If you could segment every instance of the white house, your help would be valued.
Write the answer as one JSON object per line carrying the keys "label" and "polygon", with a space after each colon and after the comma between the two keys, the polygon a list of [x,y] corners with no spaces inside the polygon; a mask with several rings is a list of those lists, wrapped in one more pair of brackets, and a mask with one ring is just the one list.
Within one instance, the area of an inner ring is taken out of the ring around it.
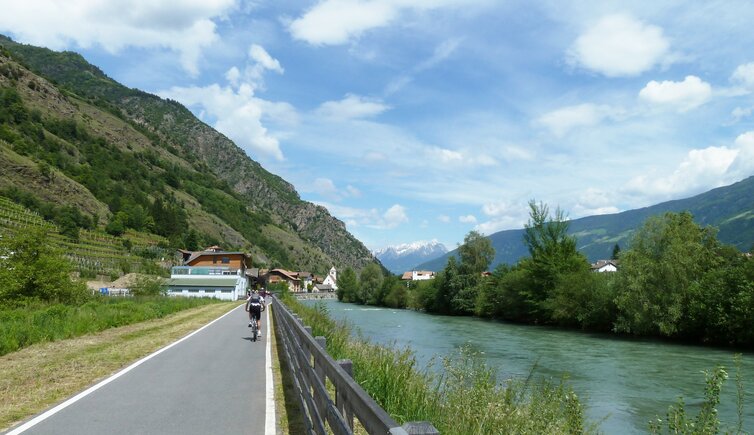
{"label": "white house", "polygon": [[322,283],[324,285],[330,285],[332,289],[336,290],[338,289],[337,282],[337,272],[334,266],[330,269],[330,270],[328,274],[324,279]]}
{"label": "white house", "polygon": [[618,260],[598,260],[597,262],[591,265],[591,270],[594,272],[600,272],[598,273],[607,272],[617,272],[618,268]]}
{"label": "white house", "polygon": [[168,283],[168,296],[198,297],[209,297],[232,301],[245,298],[248,280],[242,270],[238,269],[233,273],[228,266],[213,267],[199,266],[177,266],[172,269],[171,277]]}
{"label": "white house", "polygon": [[429,280],[435,278],[435,272],[431,271],[418,271],[414,270],[409,272],[404,272],[401,279],[403,280],[410,281]]}

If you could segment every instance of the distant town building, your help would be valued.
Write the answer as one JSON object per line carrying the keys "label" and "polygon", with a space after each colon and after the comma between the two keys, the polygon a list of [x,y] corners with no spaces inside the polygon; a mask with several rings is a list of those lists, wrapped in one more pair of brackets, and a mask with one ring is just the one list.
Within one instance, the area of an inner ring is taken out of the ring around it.
{"label": "distant town building", "polygon": [[302,289],[302,282],[298,277],[296,272],[292,272],[284,269],[277,268],[271,270],[265,275],[264,279],[268,286],[279,283],[284,282],[288,285],[289,291],[296,292],[307,291]]}
{"label": "distant town building", "polygon": [[618,272],[618,260],[599,260],[591,265],[591,270],[594,272],[600,272],[598,273],[607,272]]}
{"label": "distant town building", "polygon": [[337,282],[337,272],[335,267],[333,266],[330,270],[328,274],[323,280],[322,284],[331,286],[332,289],[336,290],[338,289]]}
{"label": "distant town building", "polygon": [[410,271],[404,272],[401,279],[406,281],[410,281],[429,280],[435,278],[435,272],[431,271],[419,271],[413,270],[415,271]]}

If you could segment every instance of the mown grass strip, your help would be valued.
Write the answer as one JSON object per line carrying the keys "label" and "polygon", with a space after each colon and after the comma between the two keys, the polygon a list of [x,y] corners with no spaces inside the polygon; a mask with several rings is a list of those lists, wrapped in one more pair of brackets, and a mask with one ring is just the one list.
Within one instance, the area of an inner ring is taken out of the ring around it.
{"label": "mown grass strip", "polygon": [[[287,435],[304,433],[306,427],[302,416],[302,412],[298,405],[296,398],[296,393],[291,375],[287,368],[287,362],[284,352],[278,352],[278,342],[274,327],[274,320],[272,315],[270,315],[270,331],[274,331],[271,335],[272,343],[272,366],[275,389],[275,402],[278,433]],[[274,310],[274,306],[269,307]]]}
{"label": "mown grass strip", "polygon": [[125,299],[105,298],[98,298],[79,306],[33,302],[13,308],[0,309],[0,356],[40,342],[51,341],[71,338],[111,328],[144,321],[155,318],[161,318],[178,311],[217,302],[215,300],[192,298],[174,298],[159,297],[155,298],[129,298]]}
{"label": "mown grass strip", "polygon": [[0,412],[0,432],[7,429],[65,399],[147,355],[186,335],[236,307],[237,303],[215,303],[179,312],[162,318],[112,329],[72,339],[35,344],[24,349],[0,357]]}

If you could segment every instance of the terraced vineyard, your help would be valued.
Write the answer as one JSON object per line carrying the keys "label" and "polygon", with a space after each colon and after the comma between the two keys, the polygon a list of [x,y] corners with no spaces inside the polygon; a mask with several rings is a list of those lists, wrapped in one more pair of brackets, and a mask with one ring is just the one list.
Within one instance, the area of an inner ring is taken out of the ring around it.
{"label": "terraced vineyard", "polygon": [[147,262],[152,261],[133,254],[124,245],[125,239],[130,242],[131,250],[151,258],[167,257],[169,253],[163,246],[167,246],[167,240],[157,235],[128,231],[121,239],[99,231],[80,230],[79,241],[73,241],[62,235],[54,224],[44,220],[40,215],[0,195],[0,233],[14,233],[32,228],[40,228],[47,232],[51,243],[62,250],[66,258],[70,260],[74,267],[82,276],[93,277],[98,275],[117,276],[127,272],[141,272]]}

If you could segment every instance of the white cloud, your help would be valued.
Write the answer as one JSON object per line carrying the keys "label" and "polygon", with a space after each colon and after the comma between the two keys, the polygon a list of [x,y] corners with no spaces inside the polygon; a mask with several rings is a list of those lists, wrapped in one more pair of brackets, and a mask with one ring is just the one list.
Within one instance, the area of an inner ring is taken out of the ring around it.
{"label": "white cloud", "polygon": [[485,166],[494,166],[498,164],[497,160],[491,156],[474,151],[469,151],[463,150],[459,151],[436,147],[428,147],[426,150],[427,159],[432,162],[436,162],[445,165],[463,165],[468,167]]}
{"label": "white cloud", "polygon": [[370,151],[363,157],[366,161],[375,163],[378,162],[383,162],[388,160],[388,157],[383,153],[374,151]]}
{"label": "white cloud", "polygon": [[477,219],[474,215],[468,214],[469,215],[460,216],[459,218],[459,222],[464,223],[470,224],[474,224],[477,223]]}
{"label": "white cloud", "polygon": [[360,190],[353,186],[349,185],[346,187],[346,191],[348,194],[348,196],[355,197],[357,198],[362,196],[362,194]]}
{"label": "white cloud", "polygon": [[750,90],[754,90],[754,62],[743,64],[738,66],[730,78],[731,82],[732,82]]}
{"label": "white cloud", "polygon": [[731,146],[721,146],[690,150],[681,163],[669,175],[661,176],[654,174],[641,175],[629,181],[625,190],[629,193],[637,193],[650,198],[663,199],[696,193],[713,188],[728,184],[752,175],[754,171],[754,130],[738,136]]}
{"label": "white cloud", "polygon": [[384,94],[391,95],[396,93],[414,80],[414,76],[422,72],[430,69],[450,57],[457,49],[461,42],[461,39],[448,39],[436,46],[432,56],[416,65],[407,73],[399,76],[391,81],[386,87]]}
{"label": "white cloud", "polygon": [[233,66],[226,72],[225,77],[226,79],[232,86],[237,87],[241,78],[241,73],[239,69],[235,66]]}
{"label": "white cloud", "polygon": [[482,213],[490,219],[475,226],[475,229],[483,234],[488,235],[504,230],[522,228],[527,219],[527,209],[515,206],[507,201],[500,201],[487,203],[482,206]]}
{"label": "white cloud", "polygon": [[733,145],[738,152],[735,159],[728,169],[729,180],[732,181],[738,180],[749,176],[754,175],[754,131],[750,131],[738,136]]}
{"label": "white cloud", "polygon": [[577,203],[573,206],[572,210],[575,216],[588,216],[616,213],[621,210],[614,205],[614,200],[613,196],[614,190],[606,190],[598,188],[590,187],[579,196]]}
{"label": "white cloud", "polygon": [[571,129],[582,127],[588,127],[600,124],[604,119],[616,119],[621,116],[622,111],[606,105],[597,105],[588,103],[577,105],[564,107],[547,113],[538,118],[536,122],[544,126],[557,136],[561,137],[568,133]]}
{"label": "white cloud", "polygon": [[579,36],[568,52],[568,58],[571,63],[602,74],[609,77],[628,76],[635,76],[651,69],[657,64],[668,60],[670,44],[664,36],[661,28],[653,25],[646,24],[626,14],[616,14],[603,17],[591,28]]}
{"label": "white cloud", "polygon": [[267,70],[274,71],[281,74],[285,72],[284,71],[280,64],[278,60],[273,58],[264,48],[256,44],[252,44],[249,49],[249,57],[256,62],[255,65],[259,65],[260,68]]}
{"label": "white cloud", "polygon": [[401,224],[409,221],[405,208],[399,204],[395,204],[382,213],[377,208],[363,209],[322,202],[314,202],[328,209],[332,214],[345,222],[352,227],[366,227],[379,230],[393,229]]}
{"label": "white cloud", "polygon": [[328,178],[320,177],[315,179],[313,183],[307,185],[299,188],[301,191],[308,192],[312,192],[322,196],[332,201],[340,201],[345,198],[354,197],[361,197],[361,193],[360,190],[353,186],[349,185],[342,190],[337,187],[334,181]]}
{"label": "white cloud", "polygon": [[313,202],[316,204],[325,207],[331,214],[344,221],[348,226],[353,227],[369,226],[373,227],[380,219],[379,211],[375,208],[369,209],[363,209],[322,202]]}
{"label": "white cloud", "polygon": [[518,146],[509,145],[504,147],[504,151],[503,156],[506,160],[510,161],[515,160],[534,160],[534,155],[532,151]]}
{"label": "white cloud", "polygon": [[443,223],[450,223],[451,219],[449,216],[445,215],[441,215],[437,217],[437,220]]}
{"label": "white cloud", "polygon": [[337,190],[334,183],[331,179],[323,178],[316,178],[312,186],[312,190],[316,193],[331,199],[338,199],[339,197]]}
{"label": "white cloud", "polygon": [[53,0],[38,0],[34,1],[4,1],[2,8],[5,12],[0,14],[0,31],[13,33],[16,38],[23,42],[55,49],[101,47],[114,54],[127,47],[167,49],[178,53],[182,67],[193,76],[198,75],[198,65],[202,51],[218,40],[215,21],[224,17],[236,6],[236,0],[178,0],[171,2],[157,2],[150,0],[127,0],[115,2],[84,0],[68,0],[64,2]]}
{"label": "white cloud", "polygon": [[739,121],[744,118],[747,118],[752,115],[753,111],[754,111],[754,107],[743,108],[741,107],[737,107],[730,113],[733,118],[733,122],[735,123]]}
{"label": "white cloud", "polygon": [[406,214],[406,209],[402,206],[398,204],[395,204],[386,211],[383,215],[383,220],[381,226],[386,229],[391,229],[396,227],[402,223],[408,222],[408,218]]}
{"label": "white cloud", "polygon": [[711,86],[698,77],[690,75],[680,82],[668,81],[659,82],[652,80],[640,91],[639,98],[653,104],[672,107],[681,112],[684,112],[695,108],[705,103],[710,99],[712,92]]}
{"label": "white cloud", "polygon": [[347,94],[342,100],[324,102],[316,111],[318,115],[328,118],[345,120],[346,119],[356,119],[374,117],[390,109],[390,106],[383,104],[379,99],[372,99],[352,94]]}
{"label": "white cloud", "polygon": [[213,126],[251,154],[262,154],[280,160],[284,159],[278,138],[263,124],[263,118],[285,124],[295,123],[297,117],[295,109],[289,103],[273,102],[258,98],[255,94],[263,79],[262,73],[266,70],[283,72],[276,60],[272,59],[262,47],[253,45],[249,52],[250,61],[246,66],[243,73],[235,66],[226,71],[225,78],[229,81],[229,86],[214,84],[202,87],[175,87],[157,94],[163,97],[176,100],[187,106],[200,107],[203,115],[208,115],[216,120]]}
{"label": "white cloud", "polygon": [[290,22],[288,26],[289,31],[295,39],[302,40],[314,45],[338,45],[346,43],[355,38],[359,38],[365,31],[390,25],[404,10],[415,10],[419,11],[464,4],[464,2],[456,0],[426,0],[422,1],[404,0],[325,0],[318,3],[310,9],[302,16]]}

